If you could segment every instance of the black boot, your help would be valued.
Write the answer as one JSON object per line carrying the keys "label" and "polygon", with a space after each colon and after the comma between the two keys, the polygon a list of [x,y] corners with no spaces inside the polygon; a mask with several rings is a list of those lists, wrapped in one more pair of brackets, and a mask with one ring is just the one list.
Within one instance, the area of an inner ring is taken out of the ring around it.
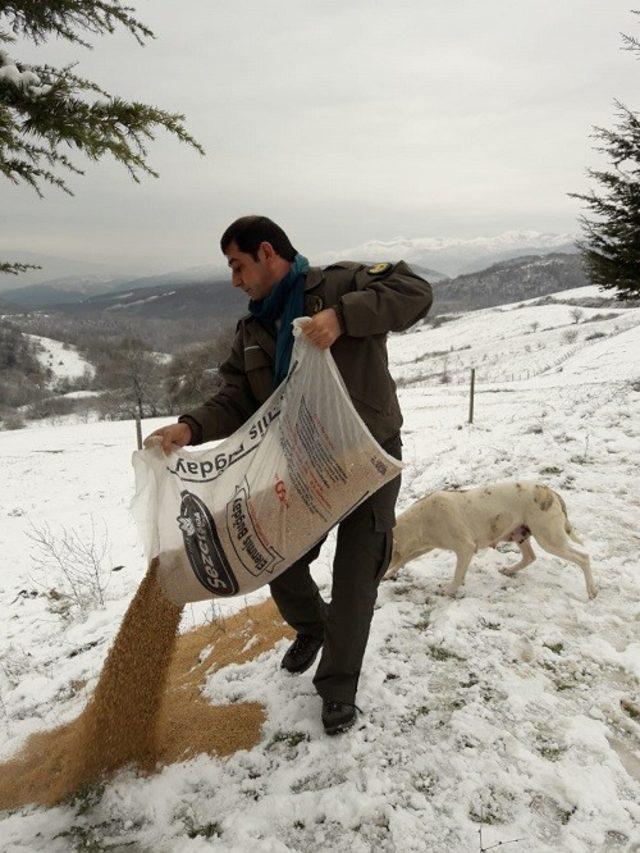
{"label": "black boot", "polygon": [[330,735],[334,735],[345,731],[353,725],[356,719],[356,711],[361,710],[354,704],[323,700],[322,715],[322,720],[326,733]]}
{"label": "black boot", "polygon": [[281,666],[289,672],[297,674],[306,671],[313,663],[324,641],[322,637],[316,637],[302,634],[298,634],[282,659]]}

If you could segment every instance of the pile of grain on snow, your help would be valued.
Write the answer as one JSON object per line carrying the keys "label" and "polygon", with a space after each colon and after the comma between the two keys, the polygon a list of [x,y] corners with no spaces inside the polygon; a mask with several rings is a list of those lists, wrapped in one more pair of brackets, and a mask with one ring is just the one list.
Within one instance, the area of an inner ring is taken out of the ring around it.
{"label": "pile of grain on snow", "polygon": [[[271,599],[263,603],[246,609],[224,621],[192,630],[180,638],[169,673],[168,686],[158,718],[158,760],[164,764],[182,760],[203,752],[219,755],[228,755],[240,749],[249,749],[259,741],[265,716],[263,706],[258,703],[241,703],[230,705],[213,705],[202,696],[200,687],[207,676],[232,663],[243,663],[253,659],[274,646],[281,638],[293,636],[293,632],[282,620]],[[202,656],[202,649],[209,649],[207,656]]]}
{"label": "pile of grain on snow", "polygon": [[[253,703],[229,706],[212,706],[201,698],[199,686],[207,674],[232,662],[246,662],[270,648],[288,632],[270,601],[243,611],[224,622],[197,629],[177,639],[181,608],[168,602],[159,589],[154,561],[131,603],[104,667],[92,698],[77,719],[54,730],[33,735],[19,754],[0,767],[0,809],[15,808],[30,802],[51,805],[65,798],[84,784],[129,763],[148,771],[158,762],[165,764],[203,752],[222,755],[257,744],[264,716],[262,706]],[[200,662],[199,656],[204,646],[213,646],[209,654]],[[250,638],[256,638],[247,649]]]}

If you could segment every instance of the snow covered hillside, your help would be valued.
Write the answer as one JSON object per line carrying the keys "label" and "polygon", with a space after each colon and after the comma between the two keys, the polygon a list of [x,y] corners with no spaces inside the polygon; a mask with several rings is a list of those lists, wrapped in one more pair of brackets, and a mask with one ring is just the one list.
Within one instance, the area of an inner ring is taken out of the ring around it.
{"label": "snow covered hillside", "polygon": [[[0,816],[0,849],[8,851],[130,850],[139,851],[354,851],[422,851],[472,853],[504,842],[508,851],[543,853],[640,850],[640,719],[633,710],[640,703],[640,610],[638,461],[640,457],[640,309],[583,309],[577,323],[569,305],[499,306],[392,337],[388,347],[405,417],[403,432],[405,463],[399,510],[433,489],[478,485],[502,479],[538,478],[560,492],[589,552],[600,595],[589,602],[581,571],[535,546],[538,561],[515,578],[505,578],[497,569],[518,560],[514,546],[477,553],[458,598],[444,598],[438,585],[452,578],[454,555],[437,551],[412,562],[381,587],[357,701],[363,712],[355,729],[334,739],[324,735],[310,671],[296,678],[279,669],[286,641],[246,664],[228,666],[209,676],[203,691],[212,703],[259,701],[268,709],[261,743],[225,759],[203,756],[144,777],[131,770],[54,809],[26,808]],[[0,641],[0,757],[6,760],[32,732],[68,721],[82,709],[145,567],[128,507],[134,483],[129,457],[136,443],[133,423],[115,422],[42,427],[0,434],[2,501],[0,505],[0,592],[6,629]],[[86,616],[61,617],[59,571],[37,567],[35,534],[61,546],[64,528],[90,544],[108,579],[104,608],[87,602]],[[316,565],[315,576],[329,597],[331,537]],[[211,604],[186,607],[182,624],[186,630],[212,616]],[[467,424],[469,368],[476,367],[475,423]],[[216,602],[217,618],[242,607],[245,601]],[[167,419],[146,423],[149,432]],[[266,598],[261,590],[248,603]]]}
{"label": "snow covered hillside", "polygon": [[94,371],[93,366],[83,358],[79,354],[73,346],[64,344],[60,341],[45,337],[30,334],[25,335],[38,346],[38,358],[44,368],[49,368],[52,372],[52,382],[64,379],[75,379],[81,377],[86,372],[92,375]]}
{"label": "snow covered hillside", "polygon": [[[476,367],[476,378],[484,382],[501,382],[538,377],[537,387],[557,383],[556,372],[565,371],[565,382],[604,381],[615,376],[621,379],[633,377],[639,372],[634,364],[633,355],[640,343],[640,309],[611,309],[581,308],[561,302],[545,305],[531,305],[534,299],[517,305],[504,305],[472,312],[433,329],[423,326],[391,339],[389,347],[392,360],[400,369],[395,372],[401,385],[420,383],[421,378],[444,382],[443,373],[453,382],[468,381],[470,367]],[[578,289],[560,294],[577,294]]]}

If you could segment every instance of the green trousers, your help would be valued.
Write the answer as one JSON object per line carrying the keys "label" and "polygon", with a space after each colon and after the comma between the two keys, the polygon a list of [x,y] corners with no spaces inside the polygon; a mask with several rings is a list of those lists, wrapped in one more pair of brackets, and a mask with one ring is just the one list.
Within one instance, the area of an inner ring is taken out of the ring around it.
{"label": "green trousers", "polygon": [[[333,563],[331,602],[326,605],[310,572],[310,565],[318,556],[324,539],[270,584],[272,596],[284,620],[298,633],[325,638],[322,653],[314,679],[314,686],[324,700],[354,703],[379,583],[389,564],[392,546],[392,529],[395,524],[395,507],[401,480],[399,475],[369,497],[338,524],[337,542]],[[401,438],[397,434],[382,445],[389,454],[401,460]]]}

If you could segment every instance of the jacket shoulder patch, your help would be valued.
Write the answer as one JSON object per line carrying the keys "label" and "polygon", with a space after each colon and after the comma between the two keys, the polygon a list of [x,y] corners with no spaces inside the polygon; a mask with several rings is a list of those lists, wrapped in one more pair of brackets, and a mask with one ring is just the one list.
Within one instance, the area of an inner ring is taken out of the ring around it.
{"label": "jacket shoulder patch", "polygon": [[391,271],[393,264],[388,262],[384,262],[380,263],[377,263],[367,268],[367,273],[370,275],[374,275],[376,276],[385,274]]}

